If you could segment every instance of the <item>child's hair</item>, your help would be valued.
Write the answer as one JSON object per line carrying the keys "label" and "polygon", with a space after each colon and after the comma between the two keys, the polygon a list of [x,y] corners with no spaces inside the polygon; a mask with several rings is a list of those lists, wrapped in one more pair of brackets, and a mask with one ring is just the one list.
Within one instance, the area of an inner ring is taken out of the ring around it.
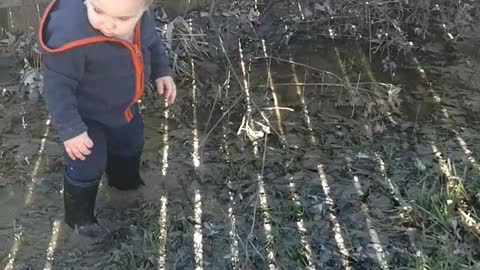
{"label": "child's hair", "polygon": [[153,4],[155,0],[144,0],[146,5],[149,6]]}

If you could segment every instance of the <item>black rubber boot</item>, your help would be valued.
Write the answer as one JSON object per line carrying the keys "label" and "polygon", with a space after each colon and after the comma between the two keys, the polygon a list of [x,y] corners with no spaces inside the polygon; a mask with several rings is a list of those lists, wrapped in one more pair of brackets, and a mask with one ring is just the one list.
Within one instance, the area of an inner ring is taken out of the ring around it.
{"label": "black rubber boot", "polygon": [[145,185],[143,181],[140,176],[141,153],[134,156],[129,157],[125,157],[114,155],[109,153],[107,159],[107,167],[106,172],[109,186],[114,187],[120,190],[126,191],[127,190],[137,190],[140,186]]}
{"label": "black rubber boot", "polygon": [[94,214],[95,204],[98,188],[98,183],[87,187],[79,186],[74,184],[76,181],[70,178],[65,173],[64,180],[64,196],[65,218],[65,223],[80,235],[96,239],[104,237],[108,231],[97,223],[97,220]]}

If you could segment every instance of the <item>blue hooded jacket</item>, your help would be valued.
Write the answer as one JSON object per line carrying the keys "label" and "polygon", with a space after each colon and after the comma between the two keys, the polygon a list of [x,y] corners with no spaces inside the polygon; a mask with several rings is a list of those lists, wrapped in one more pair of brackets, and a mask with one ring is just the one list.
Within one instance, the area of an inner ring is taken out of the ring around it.
{"label": "blue hooded jacket", "polygon": [[63,141],[73,138],[88,130],[84,120],[93,120],[109,126],[116,127],[129,123],[138,109],[138,100],[142,97],[145,85],[150,81],[164,76],[171,75],[169,60],[165,47],[156,30],[153,16],[148,10],[143,14],[135,29],[134,43],[112,37],[106,37],[92,27],[88,20],[86,7],[82,0],[54,0],[48,7],[42,20],[39,32],[39,42],[42,52],[42,72],[44,80],[43,96],[53,123]]}

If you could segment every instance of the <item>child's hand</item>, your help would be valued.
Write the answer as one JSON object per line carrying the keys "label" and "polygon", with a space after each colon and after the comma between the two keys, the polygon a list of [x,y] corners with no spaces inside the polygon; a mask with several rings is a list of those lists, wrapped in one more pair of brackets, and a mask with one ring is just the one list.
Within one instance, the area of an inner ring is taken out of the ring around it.
{"label": "child's hand", "polygon": [[93,147],[93,142],[89,137],[87,133],[88,132],[85,132],[75,137],[64,142],[65,149],[67,153],[72,160],[80,159],[81,160],[86,160],[85,156],[92,154],[90,149]]}
{"label": "child's hand", "polygon": [[166,94],[165,95],[165,96],[169,104],[173,104],[176,98],[177,92],[175,83],[172,77],[170,76],[167,76],[156,79],[156,83],[157,89],[160,95]]}

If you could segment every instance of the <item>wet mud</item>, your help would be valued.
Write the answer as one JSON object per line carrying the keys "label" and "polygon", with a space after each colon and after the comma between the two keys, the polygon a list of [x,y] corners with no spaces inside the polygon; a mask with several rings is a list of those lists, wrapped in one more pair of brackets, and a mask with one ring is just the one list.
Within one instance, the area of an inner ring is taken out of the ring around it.
{"label": "wet mud", "polygon": [[[449,178],[443,165],[450,164],[470,196],[466,200],[473,214],[479,205],[479,114],[480,58],[475,44],[480,38],[474,36],[454,44],[455,50],[441,44],[424,44],[425,51],[399,56],[401,63],[393,74],[385,69],[381,58],[374,58],[370,63],[365,44],[318,39],[307,41],[292,39],[288,46],[280,50],[262,49],[261,39],[235,42],[235,37],[227,35],[229,65],[221,54],[203,66],[200,61],[192,69],[192,77],[179,83],[179,97],[174,107],[165,107],[163,99],[151,93],[142,100],[146,131],[146,141],[141,172],[147,186],[136,192],[120,192],[102,184],[98,197],[98,219],[111,232],[104,241],[94,242],[79,237],[63,224],[62,173],[62,147],[41,101],[19,95],[13,90],[3,91],[0,100],[0,264],[3,269],[360,269],[414,269],[423,263],[434,269],[477,269],[479,250],[475,230],[462,226],[461,219],[439,220],[450,210],[431,211],[445,202],[431,190],[446,190]],[[0,64],[0,86],[10,84],[13,66]],[[460,259],[452,264],[436,268],[434,261],[444,258],[447,251],[456,253]]]}

